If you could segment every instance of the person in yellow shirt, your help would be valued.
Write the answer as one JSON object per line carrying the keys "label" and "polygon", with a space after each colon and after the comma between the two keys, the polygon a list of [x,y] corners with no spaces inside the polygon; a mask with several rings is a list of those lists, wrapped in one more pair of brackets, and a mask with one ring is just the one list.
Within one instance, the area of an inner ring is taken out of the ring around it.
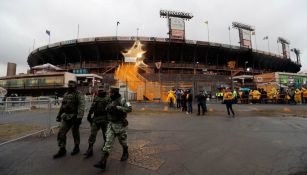
{"label": "person in yellow shirt", "polygon": [[290,93],[290,89],[287,89],[285,95],[285,104],[289,104],[291,101]]}
{"label": "person in yellow shirt", "polygon": [[301,103],[302,100],[301,95],[302,92],[297,88],[294,93],[295,93],[294,96],[296,104],[297,103]]}
{"label": "person in yellow shirt", "polygon": [[175,92],[172,90],[171,90],[168,92],[167,101],[169,103],[169,107],[171,108],[174,107],[174,102],[176,101]]}
{"label": "person in yellow shirt", "polygon": [[227,111],[229,118],[230,116],[230,110],[232,114],[231,118],[232,116],[234,119],[235,115],[235,114],[232,107],[233,101],[233,96],[231,91],[230,88],[227,88],[225,93],[224,94],[223,99],[224,103],[226,106]]}
{"label": "person in yellow shirt", "polygon": [[277,103],[277,95],[278,93],[276,88],[274,86],[271,90],[272,98],[272,103],[275,104]]}
{"label": "person in yellow shirt", "polygon": [[252,95],[253,103],[258,103],[259,102],[260,104],[260,100],[261,94],[256,88],[254,91],[253,89]]}

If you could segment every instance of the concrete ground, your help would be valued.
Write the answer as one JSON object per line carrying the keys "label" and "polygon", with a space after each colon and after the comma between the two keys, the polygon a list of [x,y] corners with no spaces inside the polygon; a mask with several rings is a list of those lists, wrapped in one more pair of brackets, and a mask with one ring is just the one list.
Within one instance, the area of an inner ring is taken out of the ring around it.
{"label": "concrete ground", "polygon": [[[227,118],[225,111],[225,106],[220,104],[208,104],[209,114],[204,116],[196,116],[194,107],[194,114],[187,115],[174,109],[168,109],[162,104],[139,103],[134,105],[135,111],[128,116],[129,124],[128,134],[130,157],[127,162],[120,162],[121,148],[117,140],[107,164],[107,170],[103,174],[131,174],[135,175],[142,174],[166,174],[187,175],[191,174],[210,175],[264,175],[268,174],[285,175],[294,175],[304,174],[307,163],[307,123],[305,105],[235,105],[236,118]],[[81,153],[73,157],[69,153],[73,147],[72,133],[68,134],[67,150],[69,151],[66,157],[54,161],[51,156],[57,152],[56,134],[46,138],[33,136],[0,146],[0,174],[9,175],[43,174],[47,175],[76,174],[102,174],[100,170],[93,167],[100,157],[100,149],[103,142],[101,133],[98,134],[93,157],[85,160],[82,154],[86,151],[89,132],[89,124],[84,120],[81,126]],[[19,121],[45,124],[50,113],[41,111],[37,112],[32,111],[30,112],[22,112],[0,117],[0,123],[6,123]],[[56,124],[53,117],[51,123]],[[51,116],[55,115],[54,111]]]}

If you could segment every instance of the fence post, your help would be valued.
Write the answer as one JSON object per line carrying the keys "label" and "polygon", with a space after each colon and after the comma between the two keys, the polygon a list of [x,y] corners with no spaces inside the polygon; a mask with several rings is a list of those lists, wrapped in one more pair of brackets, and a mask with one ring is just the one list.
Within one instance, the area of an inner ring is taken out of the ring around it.
{"label": "fence post", "polygon": [[142,96],[146,97],[143,99],[146,101],[148,100],[145,98],[147,98],[146,95],[147,95],[146,90],[146,79],[145,82],[145,94]]}
{"label": "fence post", "polygon": [[128,101],[128,81],[126,77],[126,90],[125,97]]}
{"label": "fence post", "polygon": [[7,99],[6,98],[5,105],[5,112],[7,112],[8,104]]}
{"label": "fence post", "polygon": [[52,101],[50,97],[47,103],[48,107],[47,111],[48,109],[47,122],[47,127],[44,133],[45,138],[46,137],[52,134],[54,134],[54,132],[52,128],[51,127],[51,115]]}

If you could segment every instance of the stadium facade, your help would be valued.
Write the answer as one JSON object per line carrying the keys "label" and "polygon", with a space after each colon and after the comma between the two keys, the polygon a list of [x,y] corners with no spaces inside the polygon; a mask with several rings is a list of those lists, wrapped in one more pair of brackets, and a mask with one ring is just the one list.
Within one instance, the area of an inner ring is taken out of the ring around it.
{"label": "stadium facade", "polygon": [[301,65],[280,55],[242,47],[218,43],[191,40],[179,41],[171,41],[167,38],[145,37],[96,37],[92,38],[86,38],[70,40],[51,44],[38,48],[30,53],[27,60],[30,67],[48,63],[55,65],[72,72],[78,70],[92,73],[103,74],[107,73],[109,69],[115,67],[124,60],[123,52],[129,49],[137,39],[143,44],[143,48],[146,52],[144,55],[144,61],[150,68],[155,69],[155,62],[162,62],[162,72],[170,72],[170,70],[183,70],[211,71],[218,74],[224,74],[231,71],[228,65],[229,61],[235,61],[235,66],[232,71],[238,71],[245,72],[247,66],[253,69],[253,73],[257,74],[265,72],[290,72],[295,73],[300,70]]}
{"label": "stadium facade", "polygon": [[[180,89],[192,88],[195,92],[202,89],[213,92],[218,88],[222,86],[231,86],[231,77],[242,75],[254,75],[271,72],[288,72],[295,73],[300,70],[301,65],[280,55],[261,51],[250,48],[210,42],[190,40],[171,40],[168,38],[144,37],[132,37],[113,36],[109,37],[99,37],[76,39],[51,44],[35,49],[28,57],[28,63],[30,67],[43,64],[50,63],[72,73],[79,74],[89,73],[99,75],[103,77],[103,82],[110,84],[116,84],[124,88],[122,91],[136,93],[134,98],[139,100],[146,98],[151,100],[165,97],[168,90],[175,88],[182,88]],[[145,66],[139,66],[137,70],[132,71],[126,67],[122,74],[116,72],[125,62],[124,52],[129,51],[136,41],[142,43],[142,50],[144,50],[142,57]],[[142,91],[138,88],[143,86]],[[159,89],[158,93],[155,89]],[[126,77],[130,74],[129,78]]]}

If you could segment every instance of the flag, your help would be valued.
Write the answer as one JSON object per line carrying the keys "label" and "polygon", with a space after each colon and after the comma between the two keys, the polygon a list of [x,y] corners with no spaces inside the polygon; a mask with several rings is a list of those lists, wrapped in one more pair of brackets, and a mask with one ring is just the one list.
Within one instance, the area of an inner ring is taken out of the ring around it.
{"label": "flag", "polygon": [[46,30],[46,34],[50,36],[50,31],[48,30]]}
{"label": "flag", "polygon": [[268,38],[268,36],[266,36],[262,39],[265,40],[269,39]]}
{"label": "flag", "polygon": [[117,27],[120,23],[119,20],[118,22],[117,20]]}
{"label": "flag", "polygon": [[205,24],[208,24],[208,21],[205,21]]}

